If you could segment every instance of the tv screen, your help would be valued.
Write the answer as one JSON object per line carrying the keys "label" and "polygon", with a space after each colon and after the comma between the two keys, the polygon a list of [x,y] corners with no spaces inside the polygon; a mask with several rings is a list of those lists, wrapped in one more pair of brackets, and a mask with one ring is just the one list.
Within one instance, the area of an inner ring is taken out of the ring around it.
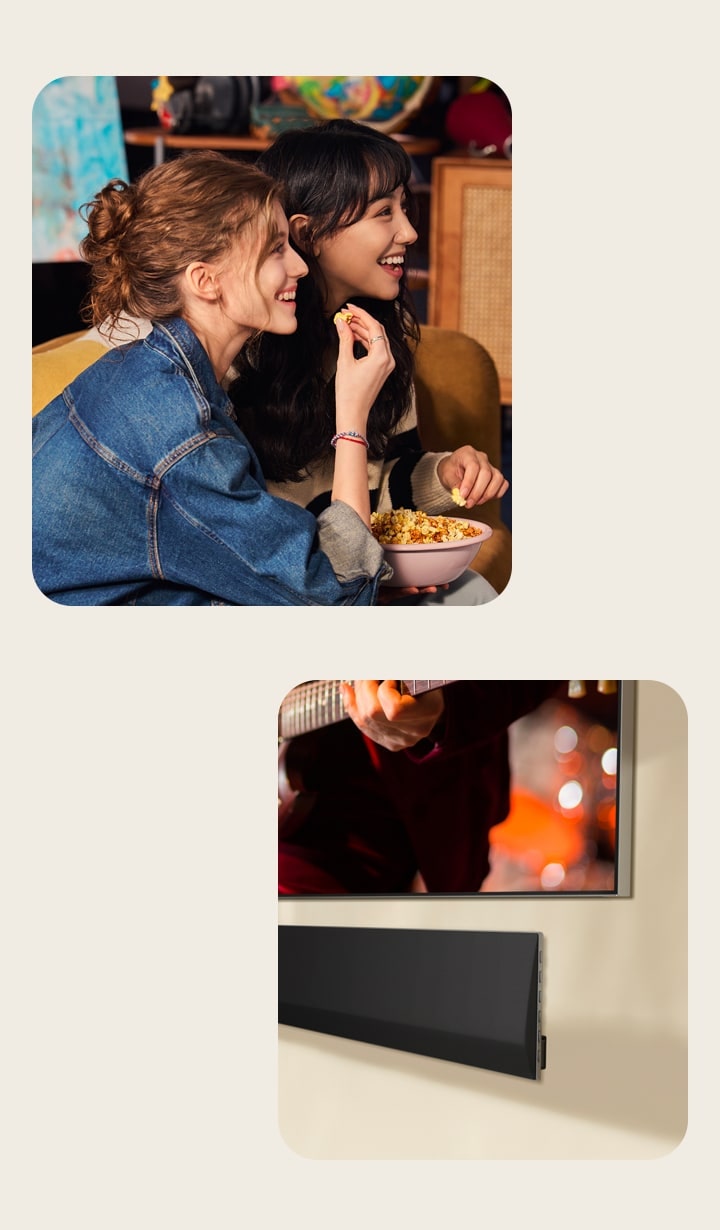
{"label": "tv screen", "polygon": [[629,896],[631,892],[632,780],[635,681],[591,680],[533,681],[427,680],[365,681],[313,680],[296,685],[281,702],[278,720],[278,889],[279,897],[511,896]]}

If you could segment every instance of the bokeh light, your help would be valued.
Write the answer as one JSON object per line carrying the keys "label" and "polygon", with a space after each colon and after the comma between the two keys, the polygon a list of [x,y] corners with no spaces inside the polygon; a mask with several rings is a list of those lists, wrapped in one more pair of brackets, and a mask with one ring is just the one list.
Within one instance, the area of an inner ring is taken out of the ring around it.
{"label": "bokeh light", "polygon": [[578,740],[577,730],[567,724],[559,727],[555,734],[554,741],[555,749],[559,755],[565,756],[574,751],[577,746]]}
{"label": "bokeh light", "polygon": [[613,746],[608,748],[603,754],[601,760],[602,769],[605,774],[613,776],[617,773],[617,747]]}
{"label": "bokeh light", "polygon": [[562,864],[558,863],[548,863],[543,868],[540,877],[541,885],[543,889],[551,889],[556,888],[562,883],[565,878],[566,872]]}
{"label": "bokeh light", "polygon": [[571,780],[564,783],[560,788],[558,792],[558,802],[561,808],[566,811],[571,811],[578,807],[581,803],[583,798],[583,789],[581,783],[575,780]]}

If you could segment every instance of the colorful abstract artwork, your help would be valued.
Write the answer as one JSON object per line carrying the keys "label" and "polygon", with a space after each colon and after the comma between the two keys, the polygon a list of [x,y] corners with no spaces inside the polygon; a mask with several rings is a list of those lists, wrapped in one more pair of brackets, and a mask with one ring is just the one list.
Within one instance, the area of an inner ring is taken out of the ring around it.
{"label": "colorful abstract artwork", "polygon": [[75,261],[79,259],[78,246],[87,230],[78,210],[113,177],[129,178],[116,80],[113,76],[68,76],[51,81],[38,95],[33,106],[32,123],[32,262]]}

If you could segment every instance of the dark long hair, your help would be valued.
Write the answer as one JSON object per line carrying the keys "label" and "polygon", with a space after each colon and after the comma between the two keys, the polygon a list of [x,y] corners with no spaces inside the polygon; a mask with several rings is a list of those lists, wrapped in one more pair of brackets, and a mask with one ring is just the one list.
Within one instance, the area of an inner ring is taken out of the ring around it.
{"label": "dark long hair", "polygon": [[[399,142],[367,126],[352,121],[332,120],[306,129],[283,131],[255,164],[282,185],[286,214],[308,214],[309,226],[301,253],[311,272],[298,283],[296,305],[298,330],[291,336],[264,334],[242,350],[235,363],[238,376],[229,389],[240,423],[258,453],[266,477],[279,481],[300,480],[307,465],[330,451],[329,442],[335,428],[334,376],[327,376],[328,356],[335,353],[337,337],[331,314],[327,314],[324,279],[312,252],[313,243],[359,221],[375,198],[391,194],[402,184],[412,213],[411,162]],[[411,404],[415,344],[419,337],[419,325],[403,272],[397,298],[390,302],[355,297],[357,303],[368,310],[384,327],[396,362],[371,411],[367,429],[370,457],[382,458],[395,427]]]}

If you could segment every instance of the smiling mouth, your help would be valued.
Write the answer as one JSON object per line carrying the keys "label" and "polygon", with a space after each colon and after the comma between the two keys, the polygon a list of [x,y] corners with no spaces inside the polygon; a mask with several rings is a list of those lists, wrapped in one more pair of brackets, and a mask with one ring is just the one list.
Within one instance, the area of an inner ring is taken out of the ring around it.
{"label": "smiling mouth", "polygon": [[277,301],[284,302],[288,302],[295,303],[296,297],[296,291],[284,291],[279,294],[275,297]]}
{"label": "smiling mouth", "polygon": [[378,263],[379,264],[384,267],[389,267],[398,268],[401,273],[405,258],[403,254],[399,256],[392,256],[380,259]]}

